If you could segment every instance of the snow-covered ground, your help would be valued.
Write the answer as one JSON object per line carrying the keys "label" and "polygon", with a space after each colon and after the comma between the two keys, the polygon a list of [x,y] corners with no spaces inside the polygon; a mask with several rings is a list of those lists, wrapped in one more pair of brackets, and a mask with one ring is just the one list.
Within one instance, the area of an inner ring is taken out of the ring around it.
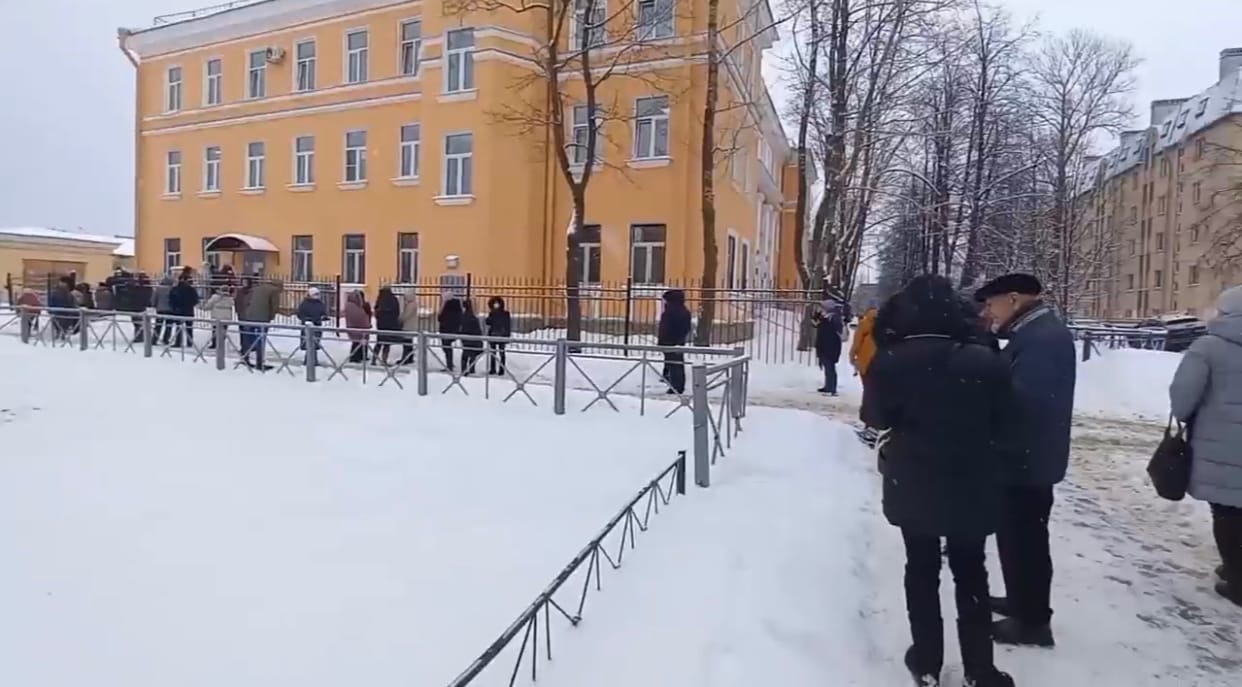
{"label": "snow-covered ground", "polygon": [[[549,412],[545,388],[533,390],[542,407],[352,384],[319,384],[116,353],[37,348],[0,338],[0,535],[5,561],[0,573],[0,684],[60,686],[253,685],[443,685],[481,651],[634,491],[689,443],[689,416]],[[539,683],[555,687],[821,685],[859,686],[906,684],[900,658],[907,644],[900,536],[882,518],[874,459],[823,406],[814,413],[751,406],[741,439],[716,467],[711,490],[692,489],[652,520],[619,571],[603,570],[603,592],[589,596],[583,623],[572,629],[553,614],[554,661],[540,666]],[[1205,507],[1157,500],[1142,471],[1157,435],[1141,417],[1157,410],[1177,355],[1114,350],[1082,367],[1073,467],[1053,513],[1057,650],[998,650],[998,661],[1025,687],[1185,685],[1211,687],[1242,684],[1241,611],[1213,595],[1211,571],[1216,561]],[[949,685],[960,685],[948,572],[943,585]],[[794,398],[793,377],[755,365],[751,389],[779,383]],[[512,654],[490,667],[474,685],[506,684]],[[576,605],[580,576],[557,599]],[[848,418],[848,396],[835,408]]]}

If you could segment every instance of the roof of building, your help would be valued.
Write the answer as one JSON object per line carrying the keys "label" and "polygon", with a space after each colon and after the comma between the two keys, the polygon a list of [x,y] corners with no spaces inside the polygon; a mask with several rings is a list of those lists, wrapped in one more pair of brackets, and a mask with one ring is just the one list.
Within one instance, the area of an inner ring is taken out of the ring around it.
{"label": "roof of building", "polygon": [[109,244],[115,247],[119,247],[128,241],[132,249],[132,238],[109,236],[79,232],[69,232],[53,228],[37,227],[15,227],[13,228],[0,228],[0,236],[21,237],[39,239],[70,241],[104,244]]}
{"label": "roof of building", "polygon": [[133,238],[117,237],[121,242],[113,252],[113,255],[119,257],[135,257],[135,247]]}

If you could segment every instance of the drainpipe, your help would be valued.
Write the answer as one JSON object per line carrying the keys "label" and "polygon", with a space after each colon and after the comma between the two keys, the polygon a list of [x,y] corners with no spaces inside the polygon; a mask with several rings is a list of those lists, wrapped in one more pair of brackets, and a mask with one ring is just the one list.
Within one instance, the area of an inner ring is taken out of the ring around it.
{"label": "drainpipe", "polygon": [[140,271],[142,264],[139,259],[138,240],[139,213],[140,209],[141,179],[140,167],[141,163],[141,85],[139,77],[139,60],[133,51],[127,46],[132,31],[122,27],[117,29],[118,47],[134,68],[135,99],[134,122],[134,175],[133,224],[131,228],[134,238],[135,253],[134,257],[135,269]]}

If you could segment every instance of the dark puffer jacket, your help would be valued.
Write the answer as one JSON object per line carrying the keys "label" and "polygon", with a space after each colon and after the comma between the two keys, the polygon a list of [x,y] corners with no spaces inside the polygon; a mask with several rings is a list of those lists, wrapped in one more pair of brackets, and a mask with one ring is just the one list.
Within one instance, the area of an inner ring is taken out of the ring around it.
{"label": "dark puffer jacket", "polygon": [[868,426],[892,432],[881,450],[884,513],[891,524],[925,535],[982,538],[996,531],[1000,518],[1003,488],[1011,457],[1004,447],[1012,398],[1007,360],[980,341],[978,323],[969,319],[948,279],[927,276],[914,279],[890,310],[893,340],[879,351],[871,366],[862,404],[861,418]]}
{"label": "dark puffer jacket", "polygon": [[663,294],[663,300],[665,305],[658,324],[657,339],[657,346],[680,346],[685,344],[691,335],[692,325],[692,316],[685,303],[685,292],[680,290],[669,290]]}
{"label": "dark puffer jacket", "polygon": [[487,305],[489,309],[485,321],[487,328],[487,335],[495,337],[510,337],[512,333],[512,325],[511,314],[507,311],[504,299],[498,296],[490,298]]}

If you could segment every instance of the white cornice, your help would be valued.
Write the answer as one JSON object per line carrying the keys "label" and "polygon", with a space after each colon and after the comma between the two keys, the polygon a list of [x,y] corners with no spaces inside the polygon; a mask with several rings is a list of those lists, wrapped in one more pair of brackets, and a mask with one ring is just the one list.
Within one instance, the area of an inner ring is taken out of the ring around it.
{"label": "white cornice", "polygon": [[179,22],[123,32],[125,45],[143,58],[147,58],[221,42],[259,35],[319,21],[334,20],[346,15],[398,6],[416,6],[422,4],[416,0],[264,0],[255,3]]}

